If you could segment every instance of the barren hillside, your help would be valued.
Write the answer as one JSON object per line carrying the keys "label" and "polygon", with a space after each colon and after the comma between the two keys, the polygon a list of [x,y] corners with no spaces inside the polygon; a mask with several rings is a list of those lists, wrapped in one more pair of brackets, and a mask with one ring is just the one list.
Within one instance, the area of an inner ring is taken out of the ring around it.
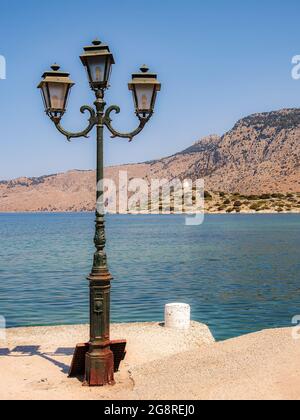
{"label": "barren hillside", "polygon": [[[150,180],[154,178],[172,179],[177,177],[181,179],[190,178],[194,179],[201,178],[205,179],[206,190],[216,192],[239,193],[244,195],[274,193],[295,193],[300,192],[300,109],[288,109],[279,111],[252,115],[241,120],[227,133],[223,137],[215,136],[210,136],[200,140],[189,148],[173,156],[156,161],[138,164],[111,167],[106,169],[106,177],[117,181],[120,170],[127,170],[129,178],[140,177]],[[66,173],[46,176],[38,178],[22,178],[10,181],[0,181],[0,212],[27,211],[88,211],[94,209],[95,185],[95,171],[71,171]]]}

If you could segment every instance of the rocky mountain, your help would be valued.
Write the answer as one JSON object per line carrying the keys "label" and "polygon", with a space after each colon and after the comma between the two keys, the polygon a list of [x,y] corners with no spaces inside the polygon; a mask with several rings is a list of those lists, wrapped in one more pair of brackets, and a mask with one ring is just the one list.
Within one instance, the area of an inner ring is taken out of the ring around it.
{"label": "rocky mountain", "polygon": [[[155,161],[137,164],[110,167],[106,169],[106,177],[117,181],[120,170],[127,171],[129,178],[138,177],[149,181],[153,178],[157,179],[190,178],[194,180],[200,178],[205,178],[206,190],[217,192],[232,193],[237,193],[245,195],[275,193],[300,193],[300,109],[284,109],[284,110],[257,114],[244,118],[237,122],[233,129],[221,137],[215,135],[204,138],[185,150],[172,156]],[[88,211],[94,209],[95,183],[95,171],[72,171],[62,174],[51,175],[38,178],[22,178],[10,181],[0,181],[0,212],[25,211]]]}
{"label": "rocky mountain", "polygon": [[151,173],[157,175],[161,173],[190,178],[204,178],[206,183],[206,189],[214,191],[235,192],[246,194],[260,194],[274,192],[300,192],[300,109],[291,109],[276,112],[257,114],[247,117],[237,122],[233,129],[222,137],[212,136],[202,139],[190,148],[176,155],[152,164]]}

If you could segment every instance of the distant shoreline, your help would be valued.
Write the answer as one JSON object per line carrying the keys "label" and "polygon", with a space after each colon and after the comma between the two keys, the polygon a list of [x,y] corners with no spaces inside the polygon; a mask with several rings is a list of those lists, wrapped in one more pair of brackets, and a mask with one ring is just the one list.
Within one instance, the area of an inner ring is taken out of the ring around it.
{"label": "distant shoreline", "polygon": [[[229,212],[205,212],[204,215],[223,215],[227,216],[232,215],[278,215],[282,214],[287,215],[300,215],[300,208],[299,211],[283,211],[279,212],[275,211],[258,211],[260,212],[252,211],[247,212],[245,211],[227,213]],[[24,211],[18,212],[11,211],[9,212],[0,212],[0,215],[22,215],[26,214],[30,215],[51,214],[95,214],[94,211],[36,211]],[[142,213],[107,213],[106,216],[180,216],[191,217],[203,213],[156,213]]]}
{"label": "distant shoreline", "polygon": [[[197,194],[194,192],[182,201],[171,193],[170,197],[160,197],[159,201],[142,201],[129,205],[131,211],[124,213],[120,203],[112,207],[105,207],[106,213],[111,210],[113,214],[119,214],[118,211],[121,210],[121,214],[153,215],[176,214],[190,215],[201,214],[267,214],[300,214],[300,192],[283,194],[279,193],[255,195],[245,195],[238,193],[234,193],[214,192],[204,191],[204,202],[197,200]],[[96,207],[94,199],[90,197],[85,203],[82,199],[58,200],[52,200],[47,196],[47,200],[43,205],[41,201],[28,200],[26,193],[22,200],[16,201],[9,199],[2,201],[0,192],[0,213],[7,214],[15,213],[34,214],[55,213],[60,214],[87,213],[91,213],[95,212]]]}

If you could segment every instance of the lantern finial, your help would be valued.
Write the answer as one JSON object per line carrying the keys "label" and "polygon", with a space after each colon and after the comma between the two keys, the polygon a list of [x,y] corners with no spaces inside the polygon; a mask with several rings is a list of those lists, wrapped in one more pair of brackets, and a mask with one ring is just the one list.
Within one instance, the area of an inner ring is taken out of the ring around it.
{"label": "lantern finial", "polygon": [[148,66],[144,64],[140,69],[142,73],[147,73],[149,71],[149,67]]}
{"label": "lantern finial", "polygon": [[60,65],[59,65],[56,63],[54,63],[51,67],[52,70],[54,71],[58,71],[60,69]]}
{"label": "lantern finial", "polygon": [[102,44],[102,42],[97,38],[91,43],[95,46],[98,46]]}

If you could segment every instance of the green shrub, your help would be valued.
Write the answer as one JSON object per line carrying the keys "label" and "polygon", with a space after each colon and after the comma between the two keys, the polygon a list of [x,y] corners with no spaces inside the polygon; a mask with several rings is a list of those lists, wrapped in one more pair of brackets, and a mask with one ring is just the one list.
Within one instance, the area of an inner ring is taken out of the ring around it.
{"label": "green shrub", "polygon": [[261,208],[261,204],[259,203],[255,203],[251,205],[250,208],[252,210],[259,211]]}
{"label": "green shrub", "polygon": [[235,201],[234,203],[234,207],[241,207],[242,206],[242,202],[240,201]]}
{"label": "green shrub", "polygon": [[207,200],[212,200],[212,195],[207,191],[205,191],[204,194],[204,198]]}

